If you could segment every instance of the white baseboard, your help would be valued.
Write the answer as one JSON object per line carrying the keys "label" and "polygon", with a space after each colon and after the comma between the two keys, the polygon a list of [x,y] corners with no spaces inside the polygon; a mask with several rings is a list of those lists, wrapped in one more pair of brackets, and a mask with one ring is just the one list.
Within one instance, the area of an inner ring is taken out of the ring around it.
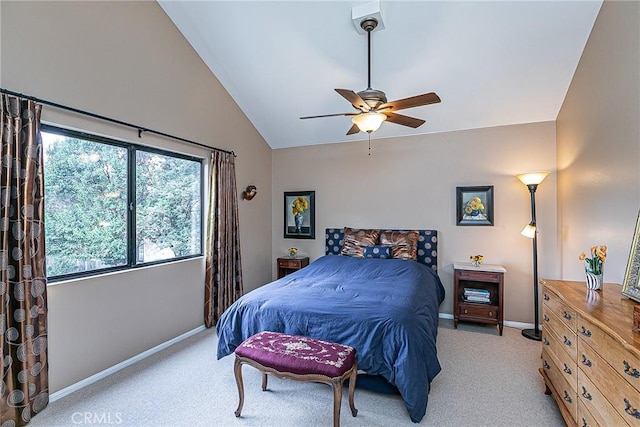
{"label": "white baseboard", "polygon": [[128,359],[102,371],[67,387],[50,395],[49,401],[52,402],[68,395],[78,390],[96,382],[129,366],[154,354],[174,344],[205,330],[207,328],[203,325],[165,342]]}
{"label": "white baseboard", "polygon": [[[529,329],[534,327],[534,324],[520,322],[510,321],[504,321],[504,326],[519,329]],[[453,314],[443,313],[439,313],[439,318],[446,319],[452,319],[454,318]]]}

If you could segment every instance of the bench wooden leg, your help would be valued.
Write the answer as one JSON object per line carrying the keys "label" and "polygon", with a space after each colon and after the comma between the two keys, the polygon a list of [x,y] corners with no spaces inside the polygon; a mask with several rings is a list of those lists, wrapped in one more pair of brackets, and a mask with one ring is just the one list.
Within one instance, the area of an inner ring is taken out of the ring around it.
{"label": "bench wooden leg", "polygon": [[240,417],[240,416],[244,401],[244,391],[242,375],[242,364],[240,360],[236,357],[234,364],[234,372],[237,386],[239,395],[239,402],[238,407],[234,413],[236,417]]}
{"label": "bench wooden leg", "polygon": [[333,415],[333,427],[339,427],[340,423],[340,419],[341,401],[342,397],[343,381],[340,377],[332,379],[331,383],[333,391],[334,396]]}
{"label": "bench wooden leg", "polygon": [[349,403],[353,418],[357,416],[358,411],[355,407],[354,400],[354,396],[355,388],[357,377],[357,362],[354,362],[354,366],[349,380]]}
{"label": "bench wooden leg", "polygon": [[265,391],[267,390],[267,374],[264,372],[262,372],[262,390]]}

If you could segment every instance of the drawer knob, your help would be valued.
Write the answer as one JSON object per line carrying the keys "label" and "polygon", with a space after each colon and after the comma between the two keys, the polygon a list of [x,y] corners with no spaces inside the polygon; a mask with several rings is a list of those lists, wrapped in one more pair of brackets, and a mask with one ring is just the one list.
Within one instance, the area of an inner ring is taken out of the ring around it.
{"label": "drawer knob", "polygon": [[489,316],[492,317],[493,315],[492,311],[489,311]]}
{"label": "drawer knob", "polygon": [[564,366],[563,371],[569,375],[573,374],[572,373],[571,369],[568,367],[566,363],[564,363]]}
{"label": "drawer knob", "polygon": [[582,418],[582,427],[588,427],[588,426],[587,422],[585,418]]}
{"label": "drawer knob", "polygon": [[586,366],[589,367],[593,366],[592,365],[592,362],[588,359],[587,359],[585,354],[582,354],[582,359],[581,363]]}
{"label": "drawer knob", "polygon": [[545,301],[549,301],[550,299],[550,297],[546,294],[544,294],[544,299]]}
{"label": "drawer knob", "polygon": [[466,308],[464,311],[464,314],[467,314],[468,312]]}
{"label": "drawer knob", "polygon": [[638,419],[640,419],[640,412],[636,409],[632,407],[628,399],[624,398],[625,408],[625,412],[634,417]]}
{"label": "drawer knob", "polygon": [[543,363],[543,367],[546,369],[550,369],[550,365],[548,364],[546,360],[544,360]]}
{"label": "drawer knob", "polygon": [[563,317],[567,320],[571,320],[572,318],[571,314],[565,311],[563,315]]}
{"label": "drawer knob", "polygon": [[550,343],[545,336],[544,338],[543,336],[543,343],[545,346],[549,346],[550,344]]}
{"label": "drawer knob", "polygon": [[629,363],[627,361],[623,361],[623,363],[625,367],[624,371],[625,373],[626,374],[635,378],[640,378],[640,371],[639,371],[636,369],[631,367]]}
{"label": "drawer knob", "polygon": [[587,337],[591,337],[592,334],[590,330],[586,329],[583,325],[581,328],[581,333],[582,335]]}
{"label": "drawer knob", "polygon": [[570,340],[565,336],[563,336],[563,343],[568,346],[571,346],[572,344],[571,340]]}
{"label": "drawer knob", "polygon": [[587,392],[586,388],[583,385],[582,387],[582,396],[587,399],[590,400],[592,400],[592,396],[591,394]]}
{"label": "drawer knob", "polygon": [[566,390],[564,391],[564,395],[563,399],[569,403],[572,403],[572,400],[570,396]]}
{"label": "drawer knob", "polygon": [[545,322],[549,322],[550,320],[550,319],[545,313],[544,317],[543,317]]}

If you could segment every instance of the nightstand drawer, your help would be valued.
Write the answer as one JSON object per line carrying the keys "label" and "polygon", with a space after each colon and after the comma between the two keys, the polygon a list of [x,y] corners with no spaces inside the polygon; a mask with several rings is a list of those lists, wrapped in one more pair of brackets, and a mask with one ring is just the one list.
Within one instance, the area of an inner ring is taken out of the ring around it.
{"label": "nightstand drawer", "polygon": [[484,271],[458,270],[456,270],[459,279],[463,280],[467,280],[487,282],[492,282],[499,283],[501,273],[488,272]]}
{"label": "nightstand drawer", "polygon": [[468,303],[459,303],[459,315],[462,317],[471,317],[485,319],[498,319],[498,307],[493,305],[470,304]]}
{"label": "nightstand drawer", "polygon": [[288,268],[301,268],[302,260],[303,259],[287,259],[279,258],[278,261],[278,265],[279,267]]}

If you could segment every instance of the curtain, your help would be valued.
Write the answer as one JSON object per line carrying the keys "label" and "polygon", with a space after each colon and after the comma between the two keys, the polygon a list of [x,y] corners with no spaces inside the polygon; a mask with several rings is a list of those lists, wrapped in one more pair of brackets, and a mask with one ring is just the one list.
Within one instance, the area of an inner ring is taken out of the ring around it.
{"label": "curtain", "polygon": [[235,301],[242,295],[243,291],[238,212],[238,196],[235,173],[234,153],[212,152],[211,158],[207,223],[205,290],[205,304],[204,308],[205,324],[207,328],[213,327],[221,314]]}
{"label": "curtain", "polygon": [[40,132],[40,119],[41,105],[2,93],[0,100],[1,165],[0,202],[0,361],[1,422],[3,426],[21,426],[27,424],[33,415],[41,411],[49,402],[47,350],[47,313],[44,228],[43,148]]}

